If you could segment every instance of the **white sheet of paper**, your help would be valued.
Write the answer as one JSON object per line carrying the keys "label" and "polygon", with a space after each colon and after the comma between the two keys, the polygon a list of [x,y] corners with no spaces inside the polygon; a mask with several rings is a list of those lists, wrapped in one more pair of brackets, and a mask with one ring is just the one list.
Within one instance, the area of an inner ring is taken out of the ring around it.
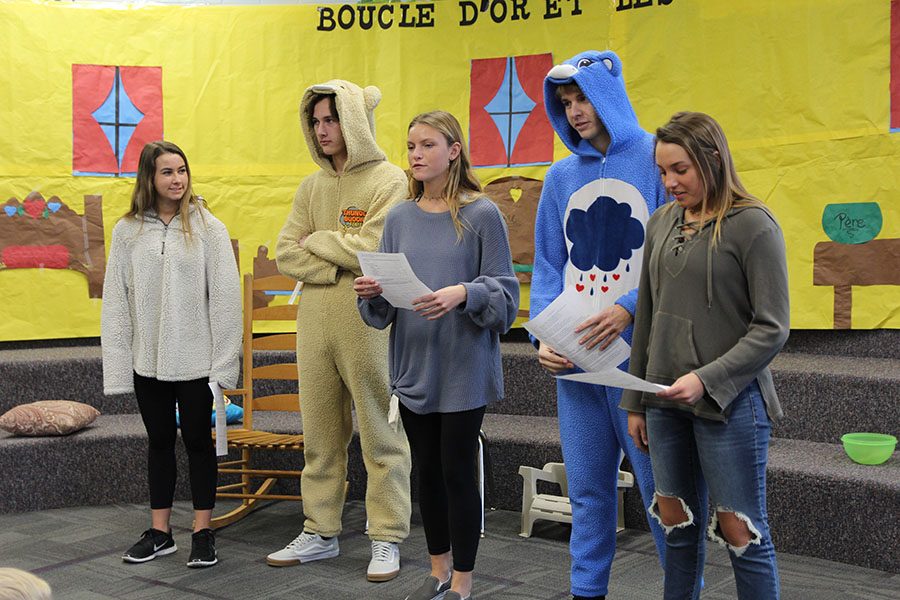
{"label": "white sheet of paper", "polygon": [[359,252],[357,254],[363,274],[378,281],[382,288],[382,295],[393,307],[413,310],[412,300],[433,292],[427,286],[418,279],[409,264],[405,254],[399,253]]}
{"label": "white sheet of paper", "polygon": [[296,304],[300,293],[301,293],[303,282],[298,281],[288,301],[288,305],[292,305]]}
{"label": "white sheet of paper", "polygon": [[575,328],[589,318],[594,312],[593,307],[573,290],[566,289],[536,317],[524,323],[523,327],[538,339],[551,347],[584,371],[595,372],[616,367],[630,356],[630,347],[620,336],[602,352],[596,347],[590,350],[577,342],[585,333],[575,333]]}
{"label": "white sheet of paper", "polygon": [[212,381],[208,384],[213,394],[216,417],[216,456],[222,456],[227,455],[227,431],[226,429],[227,421],[224,397],[222,390],[218,383]]}
{"label": "white sheet of paper", "polygon": [[585,383],[601,385],[653,393],[667,389],[667,386],[662,385],[649,382],[616,368],[611,368],[600,371],[571,374],[558,376],[558,378],[568,380]]}

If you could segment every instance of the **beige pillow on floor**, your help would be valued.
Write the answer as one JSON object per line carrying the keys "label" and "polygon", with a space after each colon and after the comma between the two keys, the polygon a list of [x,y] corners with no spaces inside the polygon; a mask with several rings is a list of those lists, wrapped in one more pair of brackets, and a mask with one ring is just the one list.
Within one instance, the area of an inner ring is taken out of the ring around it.
{"label": "beige pillow on floor", "polygon": [[15,406],[0,417],[0,428],[15,435],[28,436],[53,436],[66,435],[80,430],[93,422],[100,412],[92,406],[79,402],[64,400],[48,400]]}

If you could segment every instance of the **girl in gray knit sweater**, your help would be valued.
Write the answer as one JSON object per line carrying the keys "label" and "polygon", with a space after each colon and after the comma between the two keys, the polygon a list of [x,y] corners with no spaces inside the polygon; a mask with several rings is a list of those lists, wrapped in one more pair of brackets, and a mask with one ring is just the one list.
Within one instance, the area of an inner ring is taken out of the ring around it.
{"label": "girl in gray knit sweater", "polygon": [[409,125],[408,150],[411,201],[399,204],[388,213],[380,247],[381,252],[403,252],[419,279],[434,291],[413,301],[414,310],[396,309],[382,297],[380,284],[371,277],[358,277],[354,283],[361,315],[366,324],[381,329],[391,325],[389,361],[392,401],[399,401],[399,410],[419,472],[419,498],[432,570],[421,587],[406,597],[410,600],[466,600],[471,598],[472,577],[480,532],[481,507],[475,467],[478,438],[486,404],[503,397],[499,334],[508,331],[516,317],[519,299],[518,283],[513,270],[506,226],[497,207],[480,193],[482,188],[472,172],[459,123],[449,112],[437,111],[416,116]]}

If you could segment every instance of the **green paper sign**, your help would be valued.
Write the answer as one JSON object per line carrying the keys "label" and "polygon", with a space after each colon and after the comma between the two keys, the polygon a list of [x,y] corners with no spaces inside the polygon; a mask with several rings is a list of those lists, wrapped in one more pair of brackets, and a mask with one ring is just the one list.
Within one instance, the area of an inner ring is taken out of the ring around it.
{"label": "green paper sign", "polygon": [[859,244],[867,242],[875,238],[882,228],[882,214],[878,203],[872,202],[852,203],[830,204],[825,206],[822,218],[822,225],[825,232],[832,241],[845,244]]}

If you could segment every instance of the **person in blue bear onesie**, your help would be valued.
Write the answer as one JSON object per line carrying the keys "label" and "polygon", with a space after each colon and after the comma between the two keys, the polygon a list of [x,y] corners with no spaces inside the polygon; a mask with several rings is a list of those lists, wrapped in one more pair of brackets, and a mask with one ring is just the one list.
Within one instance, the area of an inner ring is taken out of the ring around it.
{"label": "person in blue bear onesie", "polygon": [[[544,81],[544,102],[552,126],[573,154],[553,164],[547,172],[536,216],[534,267],[530,300],[530,315],[537,315],[568,287],[587,298],[596,312],[576,329],[585,348],[605,349],[618,335],[630,344],[647,220],[652,212],[664,203],[665,195],[654,159],[653,136],[641,128],[625,91],[621,61],[613,51],[581,53],[550,70]],[[645,506],[653,499],[654,489],[649,457],[637,449],[627,432],[627,416],[618,408],[622,389],[557,379],[559,425],[573,518],[570,542],[571,564],[571,589],[575,599],[605,598],[614,553],[617,516],[617,476],[623,450],[631,463]],[[541,365],[555,376],[575,366],[542,342],[535,340]],[[666,552],[663,532],[655,522],[649,522],[660,557]]]}

